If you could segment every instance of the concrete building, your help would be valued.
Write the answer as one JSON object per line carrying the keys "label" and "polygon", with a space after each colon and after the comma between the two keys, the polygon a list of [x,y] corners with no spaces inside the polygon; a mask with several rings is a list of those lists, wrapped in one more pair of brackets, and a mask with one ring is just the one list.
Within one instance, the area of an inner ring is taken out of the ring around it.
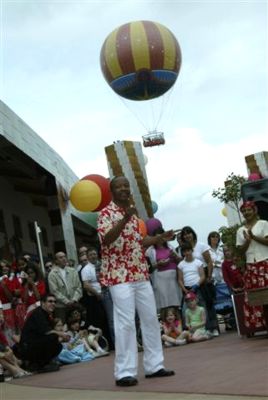
{"label": "concrete building", "polygon": [[17,256],[23,253],[37,254],[37,248],[34,221],[36,221],[42,232],[41,236],[42,250],[44,257],[50,257],[56,252],[61,250],[67,253],[68,258],[77,259],[77,247],[86,244],[97,245],[96,229],[87,223],[86,215],[75,210],[70,203],[68,198],[71,187],[79,179],[60,156],[18,116],[6,105],[0,101],[0,185],[1,189],[0,204],[0,257]]}

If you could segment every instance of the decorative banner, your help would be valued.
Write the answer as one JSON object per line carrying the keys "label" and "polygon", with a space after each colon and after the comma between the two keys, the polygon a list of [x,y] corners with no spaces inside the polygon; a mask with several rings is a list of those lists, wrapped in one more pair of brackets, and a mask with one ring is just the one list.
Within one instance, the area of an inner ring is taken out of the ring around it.
{"label": "decorative banner", "polygon": [[71,189],[70,196],[70,200],[72,204],[77,210],[85,212],[92,211],[96,210],[99,206],[101,202],[102,197],[100,188],[95,182],[87,180],[79,180]]}
{"label": "decorative banner", "polygon": [[142,237],[145,238],[143,237],[147,236],[147,228],[145,222],[141,219],[139,219],[139,231]]}

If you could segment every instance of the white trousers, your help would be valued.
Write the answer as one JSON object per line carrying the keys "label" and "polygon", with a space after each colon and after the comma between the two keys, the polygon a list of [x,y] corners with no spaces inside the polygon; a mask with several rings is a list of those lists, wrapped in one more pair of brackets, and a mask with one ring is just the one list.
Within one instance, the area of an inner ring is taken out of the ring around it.
{"label": "white trousers", "polygon": [[135,318],[135,310],[137,310],[140,320],[144,352],[143,361],[145,374],[153,373],[164,367],[163,364],[163,352],[159,324],[157,316],[155,300],[152,288],[149,281],[118,284],[109,288],[113,299],[114,309],[115,350],[115,364],[114,371],[115,379],[117,380],[127,376],[137,377],[138,361],[138,357],[136,333]]}

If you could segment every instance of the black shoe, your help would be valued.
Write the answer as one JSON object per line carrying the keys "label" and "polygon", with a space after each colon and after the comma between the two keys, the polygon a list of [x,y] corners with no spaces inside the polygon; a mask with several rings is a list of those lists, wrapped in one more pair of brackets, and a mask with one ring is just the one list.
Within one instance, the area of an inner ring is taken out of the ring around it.
{"label": "black shoe", "polygon": [[59,370],[60,368],[60,366],[59,365],[52,362],[53,363],[50,363],[38,368],[37,372],[40,373],[54,372]]}
{"label": "black shoe", "polygon": [[127,376],[125,377],[124,377],[120,379],[115,382],[117,386],[121,386],[125,387],[129,386],[133,386],[137,385],[138,381],[137,379],[131,376]]}
{"label": "black shoe", "polygon": [[163,368],[159,370],[154,373],[150,374],[146,374],[145,377],[146,378],[152,378],[163,377],[167,377],[175,375],[175,372],[172,370],[168,370]]}

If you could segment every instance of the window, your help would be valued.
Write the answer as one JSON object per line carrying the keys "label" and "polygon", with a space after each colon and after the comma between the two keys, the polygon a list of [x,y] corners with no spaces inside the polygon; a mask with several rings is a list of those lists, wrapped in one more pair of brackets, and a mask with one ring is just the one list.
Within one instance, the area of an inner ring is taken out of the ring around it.
{"label": "window", "polygon": [[13,220],[13,224],[15,236],[18,238],[23,238],[22,228],[21,226],[21,222],[19,217],[15,215],[12,216]]}
{"label": "window", "polygon": [[36,236],[35,231],[34,224],[33,222],[29,222],[28,225],[29,236],[31,241],[34,242],[36,242]]}
{"label": "window", "polygon": [[49,246],[48,242],[48,238],[47,231],[45,227],[41,227],[41,235],[43,243],[44,246],[47,247]]}
{"label": "window", "polygon": [[5,233],[6,231],[5,225],[4,216],[3,210],[0,210],[0,232]]}

